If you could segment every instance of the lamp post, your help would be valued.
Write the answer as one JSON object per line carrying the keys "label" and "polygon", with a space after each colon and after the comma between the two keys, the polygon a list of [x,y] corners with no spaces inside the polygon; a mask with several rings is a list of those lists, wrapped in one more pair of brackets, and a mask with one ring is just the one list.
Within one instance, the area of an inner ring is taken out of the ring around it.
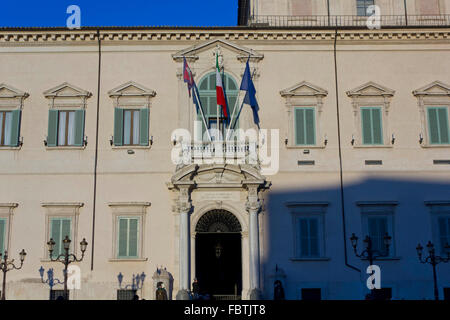
{"label": "lamp post", "polygon": [[18,270],[22,268],[26,255],[25,249],[21,249],[23,250],[19,253],[20,259],[20,265],[18,268],[14,263],[14,259],[10,260],[8,260],[8,252],[6,251],[5,250],[2,261],[2,253],[0,253],[0,268],[3,273],[3,278],[2,291],[1,300],[5,300],[6,278],[6,274],[7,272],[15,269]]}
{"label": "lamp post", "polygon": [[[386,232],[383,238],[383,243],[385,247],[385,250],[381,251],[373,248],[372,239],[367,235],[363,241],[365,247],[363,251],[358,254],[357,249],[357,245],[358,237],[353,232],[350,240],[356,257],[369,260],[369,266],[373,265],[374,260],[383,257],[387,257],[389,254],[389,248],[391,244],[392,237]],[[370,297],[375,300],[374,292],[372,288]]]}
{"label": "lamp post", "polygon": [[76,262],[80,262],[82,261],[88,244],[84,237],[80,243],[80,247],[82,255],[79,260],[73,253],[71,254],[69,253],[70,245],[71,241],[67,235],[62,241],[64,252],[53,259],[53,252],[56,242],[51,238],[47,243],[49,251],[50,260],[53,262],[58,261],[64,264],[64,294],[66,299],[68,299],[67,283],[68,275],[67,271],[69,263]]}
{"label": "lamp post", "polygon": [[434,244],[430,240],[426,246],[428,251],[428,256],[424,258],[422,257],[423,252],[423,248],[419,242],[418,246],[416,248],[418,256],[419,261],[422,263],[427,263],[432,265],[433,272],[434,292],[435,300],[439,300],[439,295],[437,281],[436,266],[440,263],[448,263],[450,260],[450,246],[447,242],[444,247],[444,251],[447,255],[447,257],[436,256]]}

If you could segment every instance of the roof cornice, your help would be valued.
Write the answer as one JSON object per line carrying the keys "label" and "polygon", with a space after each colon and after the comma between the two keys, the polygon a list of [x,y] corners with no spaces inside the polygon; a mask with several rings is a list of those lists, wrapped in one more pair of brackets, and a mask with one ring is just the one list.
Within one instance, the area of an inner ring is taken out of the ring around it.
{"label": "roof cornice", "polygon": [[[197,41],[205,41],[219,39],[234,41],[238,40],[243,41],[283,42],[300,41],[324,42],[335,41],[335,30],[313,30],[288,28],[290,29],[258,29],[231,27],[229,28],[181,28],[127,29],[103,29],[99,31],[100,39],[105,42],[140,42]],[[450,28],[416,29],[404,29],[358,30],[339,30],[336,39],[342,43],[365,42],[375,43],[386,42],[448,41],[450,37]],[[57,29],[0,29],[0,44],[43,43],[57,43],[72,44],[98,42],[97,30],[84,28],[79,30]]]}

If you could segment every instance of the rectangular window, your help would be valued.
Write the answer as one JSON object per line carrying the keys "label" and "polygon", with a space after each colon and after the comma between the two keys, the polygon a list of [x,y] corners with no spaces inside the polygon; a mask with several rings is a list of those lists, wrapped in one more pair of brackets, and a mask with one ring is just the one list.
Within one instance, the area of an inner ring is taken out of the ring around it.
{"label": "rectangular window", "polygon": [[294,118],[295,126],[295,145],[315,145],[315,115],[314,108],[295,108]]}
{"label": "rectangular window", "polygon": [[7,242],[6,244],[7,238],[6,240],[7,228],[7,219],[5,218],[0,218],[0,253],[2,253],[3,254],[7,247]]}
{"label": "rectangular window", "polygon": [[379,107],[361,107],[362,140],[363,145],[379,145],[383,144],[382,123],[382,109]]}
{"label": "rectangular window", "polygon": [[58,118],[58,146],[71,146],[75,144],[75,111],[59,111]]}
{"label": "rectangular window", "polygon": [[442,254],[446,254],[445,249],[446,244],[450,244],[450,217],[438,217],[439,241],[440,253]]}
{"label": "rectangular window", "polygon": [[447,107],[428,107],[427,110],[428,122],[429,134],[429,138],[430,144],[449,144],[450,140],[449,135],[450,137],[448,118],[448,111]]}
{"label": "rectangular window", "polygon": [[359,16],[367,16],[367,9],[369,6],[374,5],[374,0],[356,0],[357,14]]}
{"label": "rectangular window", "polygon": [[299,257],[320,257],[319,240],[319,219],[311,217],[312,218],[298,218],[299,245],[298,246],[299,251],[298,254]]}
{"label": "rectangular window", "polygon": [[124,145],[139,145],[140,137],[140,110],[124,110],[124,131],[123,135],[124,139]]}
{"label": "rectangular window", "polygon": [[71,218],[50,218],[49,223],[50,221],[50,236],[55,242],[54,250],[52,256],[56,257],[59,255],[64,253],[64,250],[62,242],[67,235],[71,240],[71,228],[72,222]]}
{"label": "rectangular window", "polygon": [[138,258],[138,246],[139,218],[135,217],[118,217],[118,243],[117,258]]}
{"label": "rectangular window", "polygon": [[384,242],[384,237],[387,232],[388,234],[388,218],[384,216],[382,217],[369,216],[367,219],[368,229],[368,234],[372,241],[372,248],[377,251],[383,254],[387,254],[386,248]]}

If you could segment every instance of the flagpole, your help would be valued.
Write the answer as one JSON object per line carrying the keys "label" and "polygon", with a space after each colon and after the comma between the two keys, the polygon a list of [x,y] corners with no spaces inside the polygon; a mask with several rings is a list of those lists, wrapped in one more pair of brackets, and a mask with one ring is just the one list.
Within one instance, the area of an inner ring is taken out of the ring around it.
{"label": "flagpole", "polygon": [[237,108],[239,101],[240,92],[239,90],[237,97],[236,96],[236,101],[234,106],[230,121],[230,124],[227,129],[226,140],[228,140],[229,136],[230,129],[233,122],[233,117]]}
{"label": "flagpole", "polygon": [[[197,100],[200,105],[199,107],[202,117],[203,123],[205,126],[206,131],[210,142],[212,142],[212,141],[206,121],[203,111],[203,107],[202,107],[199,95],[197,95],[197,90],[193,90],[193,95],[194,93],[197,97]],[[195,87],[194,89],[196,89]]]}

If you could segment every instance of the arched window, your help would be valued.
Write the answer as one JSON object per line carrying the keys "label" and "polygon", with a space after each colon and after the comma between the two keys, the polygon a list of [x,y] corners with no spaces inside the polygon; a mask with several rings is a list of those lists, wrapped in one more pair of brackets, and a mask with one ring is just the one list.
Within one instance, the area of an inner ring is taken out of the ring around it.
{"label": "arched window", "polygon": [[[222,137],[226,133],[226,129],[229,124],[224,118],[221,105],[218,107],[216,103],[216,76],[215,71],[204,76],[199,83],[199,90],[200,98],[207,124],[211,129],[218,128],[222,133]],[[228,106],[228,116],[230,120],[239,93],[239,89],[235,80],[230,75],[225,73],[223,76],[223,84]],[[202,122],[202,131],[197,134],[203,138],[206,129],[202,121],[201,113],[197,115],[197,120]],[[219,126],[217,126],[217,111],[219,111]],[[238,127],[238,123],[237,121],[235,128],[236,130]],[[237,109],[234,117],[236,117],[238,111]]]}

